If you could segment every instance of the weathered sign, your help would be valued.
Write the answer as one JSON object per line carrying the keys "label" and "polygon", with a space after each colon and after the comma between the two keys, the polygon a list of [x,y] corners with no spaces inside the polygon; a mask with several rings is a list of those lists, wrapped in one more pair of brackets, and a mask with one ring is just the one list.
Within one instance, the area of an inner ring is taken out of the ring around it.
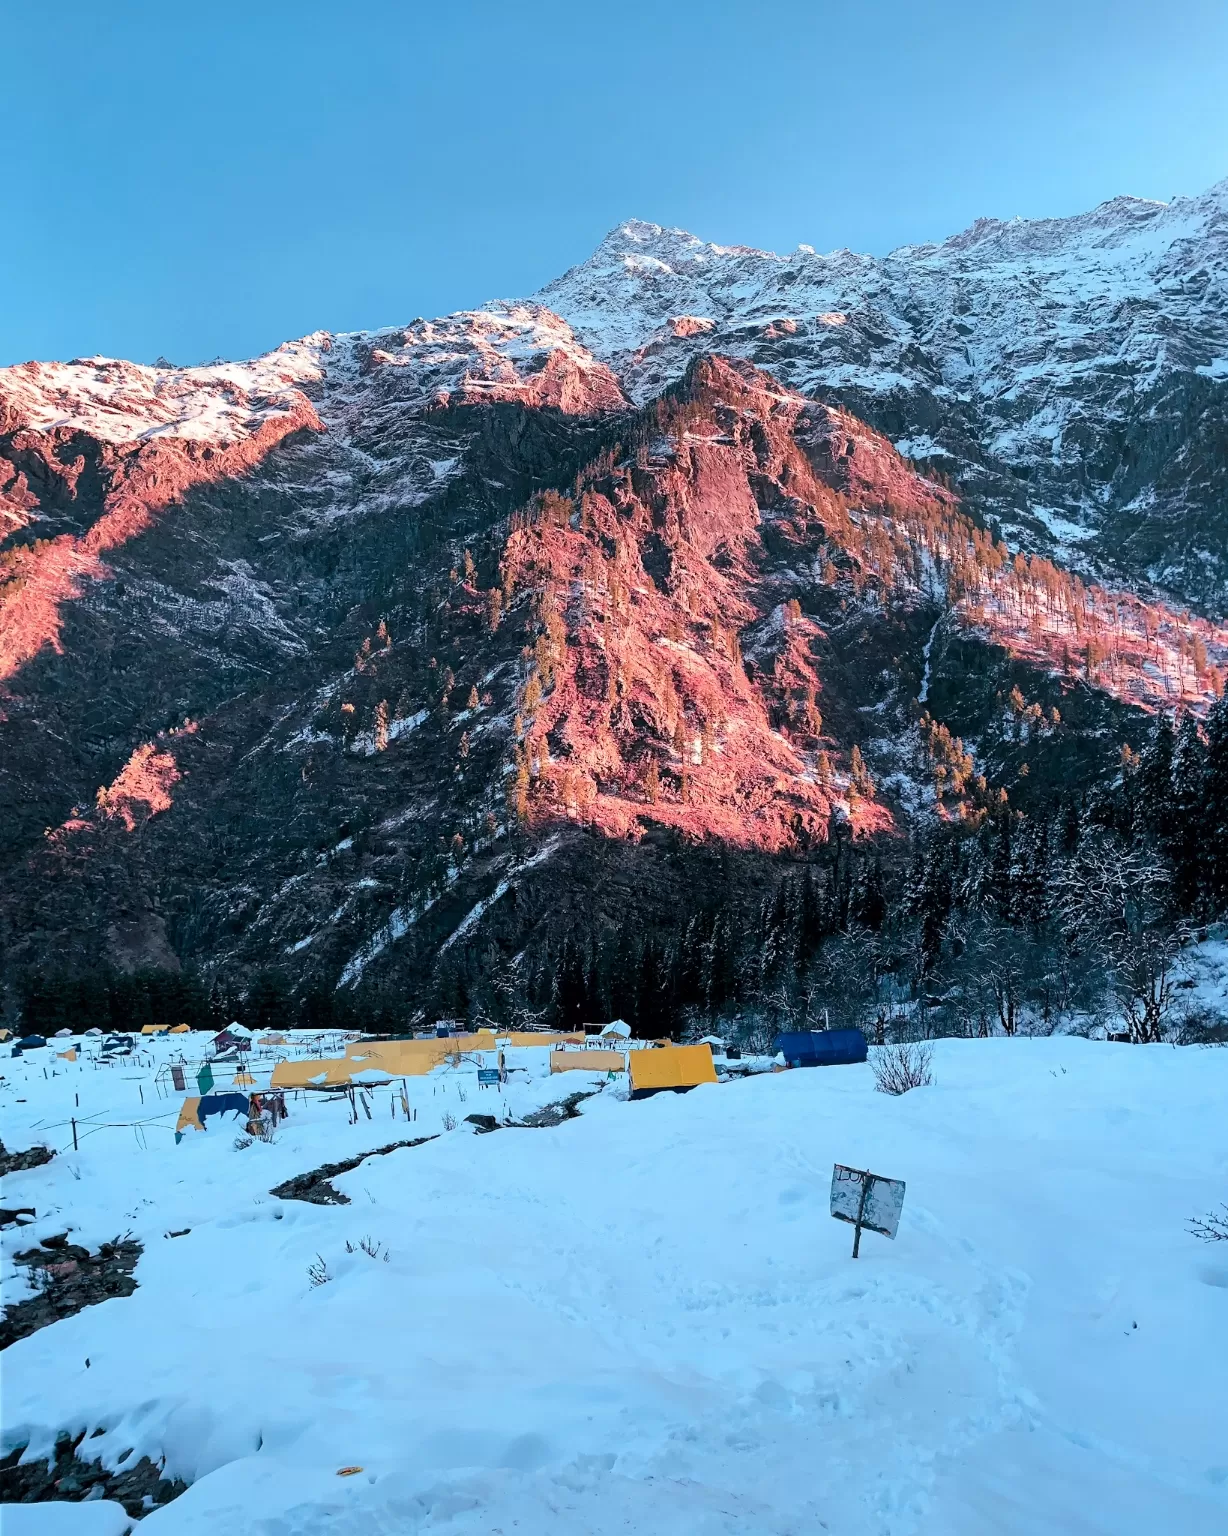
{"label": "weathered sign", "polygon": [[500,1074],[498,1068],[479,1068],[477,1075],[479,1086],[497,1086],[500,1081]]}
{"label": "weathered sign", "polygon": [[856,1226],[852,1256],[858,1258],[861,1232],[864,1227],[892,1239],[896,1237],[905,1194],[905,1183],[839,1164],[834,1166],[830,1205],[831,1216]]}

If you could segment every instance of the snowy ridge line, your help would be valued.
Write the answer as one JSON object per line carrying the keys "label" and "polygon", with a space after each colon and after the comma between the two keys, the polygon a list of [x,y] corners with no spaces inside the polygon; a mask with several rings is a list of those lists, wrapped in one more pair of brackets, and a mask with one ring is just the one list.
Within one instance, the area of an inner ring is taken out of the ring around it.
{"label": "snowy ridge line", "polygon": [[0,431],[84,432],[107,444],[139,443],[166,437],[201,443],[232,443],[251,435],[261,422],[295,414],[308,404],[301,387],[320,381],[329,340],[322,332],[283,345],[249,362],[215,364],[199,367],[150,366],[101,357],[68,362],[26,363],[0,369]]}

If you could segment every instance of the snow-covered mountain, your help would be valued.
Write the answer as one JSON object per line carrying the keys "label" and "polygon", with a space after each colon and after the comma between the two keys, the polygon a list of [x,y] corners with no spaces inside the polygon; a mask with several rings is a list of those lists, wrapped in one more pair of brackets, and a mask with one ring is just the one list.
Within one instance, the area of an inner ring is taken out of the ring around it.
{"label": "snow-covered mountain", "polygon": [[788,255],[708,244],[685,232],[632,220],[613,231],[590,259],[547,286],[535,297],[570,322],[577,337],[614,370],[633,399],[654,395],[698,351],[716,351],[750,360],[804,393],[837,399],[891,437],[902,453],[940,467],[1017,538],[1162,583],[1190,599],[1222,607],[1227,573],[1224,510],[1228,493],[1228,184],[1226,179],[1201,196],[1165,204],[1121,196],[1077,218],[1004,221],[985,219],[940,244],[904,247],[883,258],[802,248]]}
{"label": "snow-covered mountain", "polygon": [[[892,836],[925,815],[981,817],[990,799],[1103,774],[1156,707],[1203,709],[1223,685],[1228,314],[1228,183],[1170,206],[1118,199],[1078,219],[980,224],[941,245],[870,256],[758,253],[632,222],[536,297],[368,334],[306,336],[250,363],[182,369],[92,358],[0,369],[0,837],[6,981],[70,954],[74,964],[200,968],[217,974],[284,965],[319,985],[426,986],[440,957],[490,977],[572,913],[597,841],[623,882],[592,922],[666,919],[703,887],[664,847],[682,843],[738,849],[753,864],[813,849],[835,831]],[[937,800],[928,782],[934,740],[952,757]],[[1204,619],[1160,600],[1159,587],[1208,610]],[[458,937],[500,934],[484,960]]]}

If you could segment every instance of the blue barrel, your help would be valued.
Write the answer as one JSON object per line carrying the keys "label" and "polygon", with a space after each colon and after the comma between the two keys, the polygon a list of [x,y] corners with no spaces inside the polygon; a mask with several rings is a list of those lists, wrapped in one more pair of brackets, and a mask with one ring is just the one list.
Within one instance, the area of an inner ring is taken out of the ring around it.
{"label": "blue barrel", "polygon": [[860,1029],[844,1029],[819,1032],[792,1032],[783,1034],[775,1041],[775,1052],[783,1054],[788,1067],[809,1067],[861,1063],[866,1061],[868,1052],[866,1038]]}

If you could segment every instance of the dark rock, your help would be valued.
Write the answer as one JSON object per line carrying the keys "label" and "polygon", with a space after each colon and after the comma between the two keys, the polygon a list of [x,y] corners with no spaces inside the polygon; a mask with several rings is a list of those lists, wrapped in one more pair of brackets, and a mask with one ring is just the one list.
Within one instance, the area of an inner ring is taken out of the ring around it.
{"label": "dark rock", "polygon": [[270,1192],[275,1197],[325,1205],[341,1205],[350,1203],[349,1197],[336,1189],[329,1181],[336,1176],[356,1168],[369,1157],[383,1155],[403,1147],[416,1147],[437,1138],[432,1135],[393,1143],[338,1162],[323,1165],[314,1170],[294,1177],[273,1188]]}
{"label": "dark rock", "polygon": [[86,1307],[109,1299],[130,1294],[138,1287],[133,1273],[144,1246],[127,1236],[102,1245],[95,1255],[82,1246],[68,1243],[66,1234],[43,1240],[39,1247],[14,1255],[15,1262],[28,1266],[33,1282],[41,1287],[36,1294],[6,1308],[0,1324],[0,1349]]}
{"label": "dark rock", "polygon": [[138,1520],[152,1509],[163,1506],[187,1490],[183,1480],[165,1478],[160,1467],[146,1457],[112,1472],[103,1468],[100,1462],[82,1459],[77,1452],[86,1435],[82,1434],[59,1437],[52,1458],[21,1463],[24,1446],[17,1447],[0,1459],[0,1503],[28,1503],[100,1497],[120,1503],[131,1517]]}
{"label": "dark rock", "polygon": [[0,1178],[14,1173],[38,1167],[50,1162],[55,1155],[55,1150],[45,1146],[35,1146],[20,1152],[8,1153],[0,1141]]}

